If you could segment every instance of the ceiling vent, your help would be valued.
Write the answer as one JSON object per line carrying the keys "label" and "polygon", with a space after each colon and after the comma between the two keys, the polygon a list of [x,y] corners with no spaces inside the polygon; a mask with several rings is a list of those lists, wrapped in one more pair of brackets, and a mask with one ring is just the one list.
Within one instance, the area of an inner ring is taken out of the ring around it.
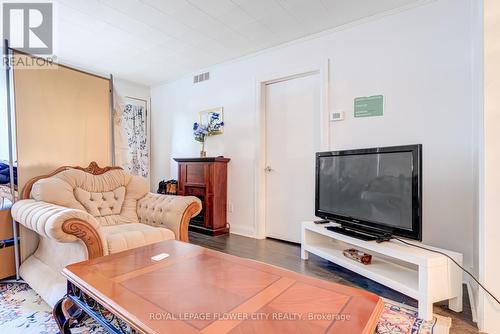
{"label": "ceiling vent", "polygon": [[195,84],[200,82],[205,81],[210,79],[210,75],[209,72],[205,72],[194,76],[193,79],[193,83],[195,83]]}

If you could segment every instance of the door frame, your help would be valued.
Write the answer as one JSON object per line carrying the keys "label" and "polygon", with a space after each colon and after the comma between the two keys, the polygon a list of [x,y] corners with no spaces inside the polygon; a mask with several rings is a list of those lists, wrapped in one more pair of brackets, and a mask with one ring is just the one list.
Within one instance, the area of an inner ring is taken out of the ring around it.
{"label": "door frame", "polygon": [[267,75],[260,77],[256,79],[256,97],[257,135],[255,174],[255,214],[254,229],[255,237],[259,239],[265,239],[266,221],[266,174],[264,170],[266,163],[266,85],[312,75],[319,74],[320,84],[320,106],[319,110],[320,124],[320,132],[321,150],[328,151],[330,146],[329,102],[329,58],[321,63],[309,66]]}

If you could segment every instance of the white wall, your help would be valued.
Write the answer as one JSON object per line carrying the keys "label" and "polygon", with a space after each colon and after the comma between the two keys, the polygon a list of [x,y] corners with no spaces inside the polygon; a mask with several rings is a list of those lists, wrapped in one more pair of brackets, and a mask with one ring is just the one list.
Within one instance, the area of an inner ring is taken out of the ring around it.
{"label": "white wall", "polygon": [[137,98],[145,99],[149,101],[150,97],[150,87],[142,85],[129,81],[118,78],[113,78],[113,85],[116,91],[122,96],[129,96]]}
{"label": "white wall", "polygon": [[[471,51],[471,0],[441,0],[405,11],[368,20],[309,39],[303,40],[210,68],[211,81],[193,85],[191,75],[170,83],[152,88],[153,115],[152,120],[153,152],[152,181],[177,176],[176,164],[170,159],[182,156],[197,156],[200,147],[192,138],[191,128],[199,110],[220,106],[225,108],[225,135],[208,138],[207,149],[209,156],[222,155],[230,158],[228,200],[234,207],[234,212],[227,214],[233,232],[251,235],[255,234],[255,171],[257,142],[256,79],[271,73],[292,71],[297,68],[324,63],[325,59],[330,58],[330,110],[344,110],[348,114],[345,121],[331,124],[331,149],[338,149],[422,143],[424,147],[424,242],[464,253],[467,265],[471,266],[474,222],[473,129]],[[352,119],[352,107],[355,96],[382,94],[386,97],[385,116],[377,118]]]}
{"label": "white wall", "polygon": [[[479,259],[480,279],[493,294],[500,298],[500,268],[498,259],[500,228],[500,172],[500,72],[500,3],[496,0],[484,0],[484,7],[484,124],[484,150],[481,163],[483,174],[481,188],[481,206],[482,212],[480,224]],[[493,299],[484,293],[481,292],[479,306],[479,326],[482,331],[489,333],[500,333],[500,305],[496,304]]]}

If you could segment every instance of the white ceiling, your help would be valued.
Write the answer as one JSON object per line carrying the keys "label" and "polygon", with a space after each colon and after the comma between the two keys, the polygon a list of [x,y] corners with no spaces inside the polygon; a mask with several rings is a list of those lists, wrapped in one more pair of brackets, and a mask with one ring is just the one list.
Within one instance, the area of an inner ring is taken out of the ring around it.
{"label": "white ceiling", "polygon": [[331,28],[415,2],[418,0],[55,0],[55,53],[61,63],[69,64],[101,73],[111,73],[118,77],[147,85],[168,81],[190,72]]}

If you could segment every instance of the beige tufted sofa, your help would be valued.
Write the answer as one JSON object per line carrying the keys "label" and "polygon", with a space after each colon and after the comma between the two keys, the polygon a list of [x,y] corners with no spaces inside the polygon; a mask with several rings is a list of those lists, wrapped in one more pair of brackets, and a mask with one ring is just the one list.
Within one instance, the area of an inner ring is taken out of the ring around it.
{"label": "beige tufted sofa", "polygon": [[14,219],[25,227],[38,235],[38,245],[32,254],[23,254],[24,260],[20,268],[21,277],[52,306],[64,295],[66,288],[65,280],[60,273],[63,268],[69,264],[118,252],[170,239],[188,241],[188,224],[191,217],[195,216],[201,211],[201,202],[196,197],[186,196],[172,196],[149,193],[148,185],[145,179],[132,175],[116,167],[99,168],[94,162],[88,168],[74,167],[63,167],[49,175],[36,178],[27,183],[22,195],[23,199],[14,204],[11,211]]}

